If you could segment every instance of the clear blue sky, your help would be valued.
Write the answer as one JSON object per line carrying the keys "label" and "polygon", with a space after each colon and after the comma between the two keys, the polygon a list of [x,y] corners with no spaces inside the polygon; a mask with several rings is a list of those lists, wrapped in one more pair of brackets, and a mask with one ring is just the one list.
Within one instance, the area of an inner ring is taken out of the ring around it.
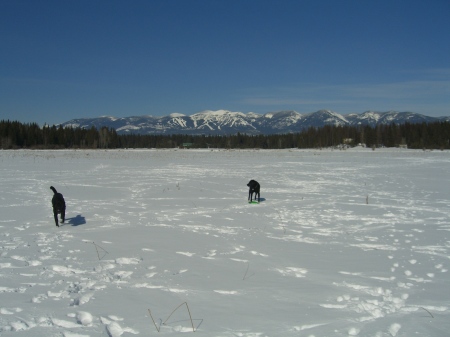
{"label": "clear blue sky", "polygon": [[304,114],[326,108],[342,114],[371,110],[380,111],[396,110],[416,112],[431,116],[450,116],[450,0],[328,0],[102,0],[26,0],[0,0],[0,119],[53,124],[80,117],[148,115],[160,116],[176,112],[190,115],[203,110],[225,110],[262,113],[290,109]]}

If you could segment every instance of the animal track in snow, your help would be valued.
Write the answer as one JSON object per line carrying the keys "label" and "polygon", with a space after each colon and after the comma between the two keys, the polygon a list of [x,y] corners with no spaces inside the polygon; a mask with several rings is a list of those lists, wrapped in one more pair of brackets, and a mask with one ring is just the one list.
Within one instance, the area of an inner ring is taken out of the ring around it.
{"label": "animal track in snow", "polygon": [[114,273],[114,275],[117,279],[122,280],[130,277],[133,273],[132,271],[118,271]]}
{"label": "animal track in snow", "polygon": [[434,267],[437,269],[438,269],[443,273],[447,272],[448,270],[442,267],[444,266],[442,264],[438,264]]}
{"label": "animal track in snow", "polygon": [[206,254],[207,255],[202,258],[207,259],[214,259],[216,255],[217,250],[216,252],[216,250],[211,250]]}
{"label": "animal track in snow", "polygon": [[55,325],[60,327],[69,329],[74,328],[78,328],[82,327],[82,325],[68,321],[54,318],[52,318],[52,323]]}
{"label": "animal track in snow", "polygon": [[220,290],[212,290],[215,292],[222,295],[236,295],[240,293],[238,291],[234,291]]}
{"label": "animal track in snow", "polygon": [[72,306],[81,306],[89,302],[94,295],[94,293],[87,293],[73,300]]}
{"label": "animal track in snow", "polygon": [[336,285],[346,287],[361,294],[353,297],[348,295],[339,296],[336,300],[339,304],[320,304],[320,306],[331,309],[349,309],[364,315],[358,319],[362,322],[375,319],[403,310],[405,307],[405,301],[410,297],[406,292],[397,297],[393,295],[392,291],[388,289],[384,289],[380,287],[372,287],[344,282],[343,284],[336,284]]}
{"label": "animal track in snow", "polygon": [[268,256],[267,254],[259,253],[256,251],[251,251],[250,253],[257,256],[268,257]]}
{"label": "animal track in snow", "polygon": [[195,253],[185,252],[176,252],[177,254],[184,255],[189,257],[193,257],[191,256],[195,255]]}
{"label": "animal track in snow", "polygon": [[1,287],[0,285],[0,293],[23,293],[28,289],[24,287],[15,288],[5,287]]}
{"label": "animal track in snow", "polygon": [[10,257],[12,258],[11,259],[19,261],[25,262],[27,266],[39,266],[43,263],[42,262],[33,260],[30,260],[26,257],[14,255]]}
{"label": "animal track in snow", "polygon": [[286,276],[294,276],[298,278],[302,278],[305,277],[306,273],[308,272],[307,270],[303,268],[293,267],[287,267],[283,269],[274,269],[277,271],[281,273],[282,275]]}
{"label": "animal track in snow", "polygon": [[121,265],[138,264],[142,261],[141,260],[136,258],[127,258],[123,257],[115,260],[116,263]]}
{"label": "animal track in snow", "polygon": [[149,248],[142,248],[142,251],[150,252],[154,252],[154,250]]}
{"label": "animal track in snow", "polygon": [[93,322],[93,317],[91,313],[82,311],[80,311],[76,313],[76,316],[75,316],[78,323],[83,325],[84,326],[91,326]]}
{"label": "animal track in snow", "polygon": [[107,332],[110,337],[118,337],[122,336],[124,332],[126,332],[134,334],[139,334],[139,331],[136,330],[128,327],[122,328],[122,326],[116,321],[121,321],[122,319],[112,315],[111,315],[107,317],[109,318],[101,317],[100,319],[101,321],[106,327]]}
{"label": "animal track in snow", "polygon": [[69,276],[75,274],[81,274],[86,273],[86,271],[78,269],[72,268],[71,266],[65,267],[67,266],[52,265],[51,268],[54,272],[63,276]]}
{"label": "animal track in snow", "polygon": [[393,323],[389,328],[388,330],[391,335],[391,336],[395,337],[401,328],[401,325],[397,323]]}
{"label": "animal track in snow", "polygon": [[13,314],[21,312],[23,309],[17,307],[15,308],[0,308],[0,314],[7,315],[13,315]]}

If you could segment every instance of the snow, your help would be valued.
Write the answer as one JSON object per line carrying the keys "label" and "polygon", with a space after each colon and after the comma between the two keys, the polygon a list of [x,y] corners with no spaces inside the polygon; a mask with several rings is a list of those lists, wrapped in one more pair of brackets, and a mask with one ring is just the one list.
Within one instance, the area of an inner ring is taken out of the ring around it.
{"label": "snow", "polygon": [[248,126],[254,129],[256,128],[244,119],[246,115],[240,112],[231,112],[227,110],[219,110],[215,111],[208,110],[192,115],[191,117],[194,122],[194,126],[200,130],[205,129],[214,130],[216,129],[220,131],[222,126],[235,127],[244,126]]}
{"label": "snow", "polygon": [[138,130],[142,127],[133,125],[129,124],[131,125],[126,125],[122,127],[117,128],[116,131],[127,131],[134,130]]}
{"label": "snow", "polygon": [[[359,148],[344,151],[328,150],[258,150],[236,151],[214,150],[122,150],[0,151],[0,336],[63,336],[68,337],[177,335],[181,333],[207,337],[322,336],[446,336],[450,330],[450,272],[450,188],[449,184],[450,156],[448,151],[427,151]],[[64,195],[67,205],[66,222],[59,228],[55,226],[51,210],[51,184]],[[251,178],[260,181],[262,201],[258,204],[247,204],[247,183]]]}
{"label": "snow", "polygon": [[169,117],[174,118],[185,117],[185,115],[180,113],[171,113],[169,116]]}
{"label": "snow", "polygon": [[245,117],[245,114],[241,112],[233,112],[226,110],[218,110],[214,111],[210,110],[206,110],[201,112],[191,115],[191,118],[194,120],[204,119],[207,120],[212,120],[216,119],[223,120],[233,120],[233,119]]}
{"label": "snow", "polygon": [[119,118],[112,116],[107,115],[103,115],[101,116],[100,117],[100,118],[109,119],[111,121],[115,121]]}
{"label": "snow", "polygon": [[249,112],[245,114],[246,116],[246,117],[250,118],[257,119],[262,117],[262,115],[257,113],[251,112]]}

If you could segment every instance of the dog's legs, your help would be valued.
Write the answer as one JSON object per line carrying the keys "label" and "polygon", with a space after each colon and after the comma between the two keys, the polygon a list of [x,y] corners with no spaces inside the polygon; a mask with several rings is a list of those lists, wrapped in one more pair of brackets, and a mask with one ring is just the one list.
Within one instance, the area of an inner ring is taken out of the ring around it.
{"label": "dog's legs", "polygon": [[61,212],[61,223],[64,223],[65,219],[65,208],[63,208]]}
{"label": "dog's legs", "polygon": [[56,226],[60,227],[59,226],[58,221],[58,217],[57,213],[58,214],[56,210],[53,211],[54,215],[54,218]]}

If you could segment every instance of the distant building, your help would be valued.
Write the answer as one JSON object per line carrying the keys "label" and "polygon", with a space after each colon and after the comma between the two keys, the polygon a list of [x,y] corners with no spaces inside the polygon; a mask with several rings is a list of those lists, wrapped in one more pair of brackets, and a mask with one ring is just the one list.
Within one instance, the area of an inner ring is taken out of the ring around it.
{"label": "distant building", "polygon": [[398,144],[398,147],[401,148],[408,148],[405,138],[403,137],[400,144]]}

